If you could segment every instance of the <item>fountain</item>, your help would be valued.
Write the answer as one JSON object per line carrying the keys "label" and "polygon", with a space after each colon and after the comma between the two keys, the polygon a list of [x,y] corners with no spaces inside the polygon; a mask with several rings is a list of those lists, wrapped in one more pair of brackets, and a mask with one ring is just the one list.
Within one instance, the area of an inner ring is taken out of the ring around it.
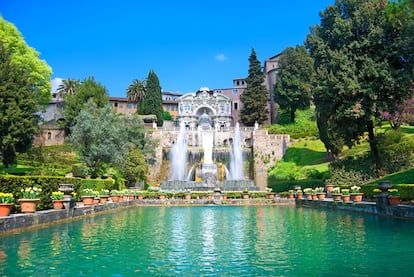
{"label": "fountain", "polygon": [[[259,190],[251,180],[247,180],[244,173],[243,150],[239,124],[237,123],[233,131],[231,127],[232,120],[230,114],[231,100],[220,94],[216,94],[203,86],[197,93],[183,96],[179,105],[179,114],[177,118],[180,128],[179,133],[169,149],[164,149],[165,168],[169,168],[168,180],[162,181],[160,189],[166,191],[184,191],[188,190],[199,191],[211,191],[218,189],[229,191],[254,190]],[[223,141],[230,141],[233,136],[234,140],[231,145]],[[231,147],[223,147],[227,144]]]}
{"label": "fountain", "polygon": [[180,123],[180,130],[175,143],[171,148],[171,153],[170,151],[171,159],[172,163],[170,169],[170,180],[177,181],[182,181],[186,180],[187,174],[187,136],[186,129],[184,123]]}
{"label": "fountain", "polygon": [[[252,180],[246,180],[244,173],[243,148],[241,140],[239,123],[234,130],[234,140],[230,147],[221,149],[221,156],[228,157],[223,159],[228,162],[229,171],[226,165],[217,161],[217,154],[213,155],[216,151],[214,145],[214,141],[215,131],[210,128],[198,128],[190,133],[191,141],[187,140],[187,131],[184,124],[180,124],[180,130],[175,141],[170,148],[169,153],[170,174],[167,180],[162,181],[161,186],[161,190],[166,191],[213,191],[217,189],[224,191],[241,191],[246,189],[250,191],[255,191],[259,190]],[[218,175],[219,169],[225,170],[225,180]],[[229,133],[229,137],[233,136]]]}

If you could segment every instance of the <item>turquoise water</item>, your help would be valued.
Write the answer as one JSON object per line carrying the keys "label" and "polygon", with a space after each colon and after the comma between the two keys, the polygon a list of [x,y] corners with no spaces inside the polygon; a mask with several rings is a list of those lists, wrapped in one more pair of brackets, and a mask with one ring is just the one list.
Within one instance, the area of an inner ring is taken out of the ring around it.
{"label": "turquoise water", "polygon": [[139,207],[117,211],[113,213],[89,218],[14,235],[0,237],[0,276],[186,276],[395,276],[414,276],[414,222],[402,220],[332,211],[323,211],[304,208],[269,206],[247,207],[208,206],[204,207]]}

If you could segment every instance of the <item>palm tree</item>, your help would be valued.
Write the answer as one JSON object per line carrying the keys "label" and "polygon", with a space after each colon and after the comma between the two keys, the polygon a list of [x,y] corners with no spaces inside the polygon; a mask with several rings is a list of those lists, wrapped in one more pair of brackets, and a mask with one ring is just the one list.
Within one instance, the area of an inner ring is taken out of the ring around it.
{"label": "palm tree", "polygon": [[134,79],[127,89],[127,98],[128,102],[136,103],[137,105],[137,113],[139,114],[141,111],[141,105],[142,101],[145,96],[146,92],[146,82],[145,80],[141,81],[137,79]]}
{"label": "palm tree", "polygon": [[59,99],[63,98],[63,95],[72,95],[74,94],[77,87],[80,83],[80,81],[75,79],[66,79],[62,81],[62,82],[58,87],[56,91],[56,98]]}

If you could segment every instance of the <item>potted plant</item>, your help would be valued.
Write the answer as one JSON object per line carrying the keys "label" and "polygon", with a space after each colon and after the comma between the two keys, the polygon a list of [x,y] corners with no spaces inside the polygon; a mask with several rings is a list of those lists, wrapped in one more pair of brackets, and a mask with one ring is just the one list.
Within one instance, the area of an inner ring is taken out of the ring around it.
{"label": "potted plant", "polygon": [[105,189],[101,189],[99,192],[100,203],[104,204],[108,202],[109,194],[109,190]]}
{"label": "potted plant", "polygon": [[63,207],[64,199],[63,201],[64,195],[64,193],[60,191],[53,191],[51,197],[53,205],[53,209],[62,209]]}
{"label": "potted plant", "polygon": [[272,188],[266,188],[267,196],[267,198],[271,199],[275,198],[275,194],[276,193],[272,192]]}
{"label": "potted plant", "polygon": [[119,202],[120,194],[121,192],[115,189],[113,191],[112,189],[110,193],[110,197],[112,201],[113,202]]}
{"label": "potted plant", "polygon": [[323,187],[316,187],[315,189],[318,200],[324,200],[325,198],[326,193],[324,191],[325,188]]}
{"label": "potted plant", "polygon": [[400,192],[399,194],[398,189],[388,189],[388,200],[390,205],[394,206],[399,205],[400,201]]}
{"label": "potted plant", "polygon": [[20,204],[21,211],[24,213],[33,213],[36,211],[37,203],[41,200],[39,199],[42,189],[36,186],[30,186],[32,187],[28,187],[21,190],[22,194],[22,198],[18,200]]}
{"label": "potted plant", "polygon": [[306,188],[303,190],[307,200],[312,200],[312,188]]}
{"label": "potted plant", "polygon": [[94,200],[96,193],[93,189],[87,188],[85,189],[83,189],[81,198],[84,206],[94,205]]}
{"label": "potted plant", "polygon": [[350,190],[348,189],[342,189],[341,191],[343,203],[344,202],[346,203],[350,201]]}
{"label": "potted plant", "polygon": [[303,199],[303,191],[300,189],[299,189],[296,191],[297,195],[298,200],[299,199]]}
{"label": "potted plant", "polygon": [[14,197],[12,193],[10,193],[0,192],[0,216],[6,216],[10,215],[11,209],[13,205]]}
{"label": "potted plant", "polygon": [[340,187],[335,187],[333,188],[332,189],[331,194],[334,201],[340,201],[341,199],[342,194],[341,193]]}
{"label": "potted plant", "polygon": [[352,201],[357,203],[362,201],[362,198],[363,194],[361,193],[360,192],[361,187],[355,185],[351,187],[351,199]]}
{"label": "potted plant", "polygon": [[243,191],[242,198],[244,199],[248,199],[249,198],[249,194],[247,189],[244,189]]}
{"label": "potted plant", "polygon": [[317,200],[317,198],[318,200],[317,193],[316,189],[312,189],[311,193],[312,191],[311,197],[312,195],[312,200]]}
{"label": "potted plant", "polygon": [[382,190],[378,188],[374,188],[376,189],[373,189],[373,200],[376,201],[378,197],[378,196],[382,191]]}

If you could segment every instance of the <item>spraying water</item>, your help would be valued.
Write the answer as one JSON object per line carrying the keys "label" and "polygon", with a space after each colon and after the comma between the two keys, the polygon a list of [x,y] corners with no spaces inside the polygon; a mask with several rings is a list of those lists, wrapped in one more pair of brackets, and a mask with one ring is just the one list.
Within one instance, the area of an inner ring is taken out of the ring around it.
{"label": "spraying water", "polygon": [[202,144],[204,151],[204,164],[213,164],[212,155],[213,146],[214,140],[214,136],[212,131],[203,131],[202,134]]}
{"label": "spraying water", "polygon": [[184,181],[187,177],[187,147],[188,149],[187,140],[187,134],[186,129],[184,123],[180,123],[180,130],[175,143],[172,147],[170,151],[170,180],[179,180]]}
{"label": "spraying water", "polygon": [[228,180],[244,180],[243,159],[242,154],[243,154],[241,142],[240,137],[240,132],[239,123],[236,123],[234,139],[231,151],[230,152],[230,168],[227,177]]}

